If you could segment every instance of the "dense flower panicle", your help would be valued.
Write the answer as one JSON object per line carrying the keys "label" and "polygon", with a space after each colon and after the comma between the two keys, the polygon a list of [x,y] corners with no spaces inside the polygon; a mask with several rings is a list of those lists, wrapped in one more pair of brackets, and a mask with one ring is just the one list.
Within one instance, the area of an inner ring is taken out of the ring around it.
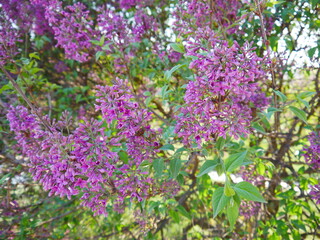
{"label": "dense flower panicle", "polygon": [[240,9],[242,5],[241,1],[237,0],[212,0],[208,1],[204,0],[196,0],[188,1],[182,0],[175,14],[176,21],[175,22],[176,31],[182,34],[187,34],[196,30],[202,28],[209,26],[209,28],[218,28],[216,27],[224,28],[228,34],[233,34],[238,31],[238,25],[232,26],[236,21],[240,19],[237,15],[238,10]]}
{"label": "dense flower panicle", "polygon": [[[145,129],[143,135],[137,134],[138,128],[133,127],[128,130],[118,124],[119,136],[110,139],[105,135],[106,129],[102,127],[102,123],[95,120],[86,120],[84,116],[78,127],[69,134],[68,130],[71,123],[65,112],[60,120],[51,124],[50,130],[42,128],[42,124],[35,115],[31,114],[24,106],[10,107],[7,115],[11,130],[15,132],[17,142],[21,149],[21,154],[29,159],[30,171],[36,181],[40,182],[46,190],[50,191],[50,195],[66,196],[70,198],[74,195],[82,194],[82,205],[90,208],[97,214],[107,215],[106,208],[112,197],[116,204],[114,210],[121,211],[125,206],[126,199],[141,201],[147,198],[157,195],[168,195],[175,194],[178,189],[174,181],[170,180],[161,183],[148,176],[148,172],[139,168],[143,160],[151,161],[159,146],[153,140],[155,133],[146,123],[152,117],[145,115],[140,115],[139,110],[134,103],[131,103],[114,98],[120,95],[114,94],[108,100],[114,111],[113,119],[117,119],[121,123],[125,119],[134,125],[136,120],[145,121]],[[120,145],[120,141],[127,144],[129,159],[127,163],[120,160],[117,153],[111,151],[109,147]],[[125,111],[119,114],[116,106]],[[126,99],[131,96],[125,96],[121,99]],[[49,122],[46,116],[44,119]]]}
{"label": "dense flower panicle", "polygon": [[20,40],[19,39],[20,35],[17,29],[14,29],[8,18],[6,16],[0,15],[0,66],[6,65],[5,64],[5,63],[13,61],[14,56],[18,53],[17,44]]}
{"label": "dense flower panicle", "polygon": [[101,28],[101,33],[105,35],[106,39],[110,40],[114,44],[118,45],[120,47],[124,47],[128,46],[128,44],[132,42],[132,38],[130,37],[131,33],[131,30],[128,21],[123,16],[116,12],[112,10],[108,9],[101,9],[97,19],[98,26]]}
{"label": "dense flower panicle", "polygon": [[32,0],[34,1],[24,0],[0,0],[0,4],[1,4],[5,12],[12,21],[18,26],[20,31],[26,33],[33,29],[37,35],[42,35],[53,32],[49,25],[47,20],[45,18],[45,5],[38,1]]}
{"label": "dense flower panicle", "polygon": [[151,112],[141,108],[138,103],[134,101],[134,97],[130,92],[127,86],[126,82],[120,82],[123,80],[117,79],[117,82],[112,86],[99,86],[97,94],[98,98],[97,101],[96,110],[101,110],[102,115],[107,122],[110,123],[115,120],[117,121],[118,137],[126,139],[129,155],[135,159],[134,163],[137,167],[142,161],[147,160],[151,161],[152,157],[157,151],[160,145],[157,139],[157,132],[151,128],[148,122],[152,120]]}
{"label": "dense flower panicle", "polygon": [[92,28],[93,22],[89,18],[89,11],[87,11],[85,6],[81,3],[77,3],[73,5],[68,6],[63,9],[61,1],[53,1],[47,6],[45,15],[51,26],[54,32],[55,38],[58,42],[57,45],[63,48],[65,52],[67,58],[76,60],[80,62],[84,62],[88,60],[89,56],[89,50],[92,46],[91,39],[94,39],[95,35],[95,32]]}
{"label": "dense flower panicle", "polygon": [[304,151],[304,156],[306,160],[311,166],[314,169],[320,169],[320,133],[319,131],[317,132],[312,132],[308,137],[309,143],[310,141],[310,146],[303,149]]}
{"label": "dense flower panicle", "polygon": [[152,30],[152,32],[156,32],[158,28],[158,24],[156,19],[152,16],[145,13],[143,10],[139,9],[140,10],[137,10],[134,17],[135,23],[135,24],[132,31],[136,41],[141,41],[142,37],[149,31]]}
{"label": "dense flower panicle", "polygon": [[[311,165],[312,168],[316,170],[320,170],[320,134],[319,130],[311,133],[308,137],[309,143],[310,141],[310,146],[306,147],[303,149],[305,158],[307,163]],[[312,186],[311,185],[311,190],[310,194],[312,198],[316,200],[319,205],[320,203],[320,184]]]}
{"label": "dense flower panicle", "polygon": [[176,127],[176,131],[180,137],[182,137],[185,144],[189,144],[195,139],[200,145],[201,139],[210,140],[214,140],[219,136],[225,137],[228,135],[237,138],[242,135],[247,135],[250,131],[250,122],[252,118],[252,108],[263,107],[268,103],[267,99],[261,91],[257,81],[264,80],[266,74],[262,67],[263,60],[257,56],[249,45],[241,47],[235,42],[230,48],[226,41],[213,40],[216,42],[210,44],[209,49],[197,42],[188,41],[187,54],[196,57],[188,66],[196,72],[195,80],[188,83],[185,98],[186,105],[180,109],[181,114],[178,117],[178,122]]}
{"label": "dense flower panicle", "polygon": [[318,184],[313,186],[312,185],[310,194],[313,200],[314,199],[315,199],[317,204],[320,204],[320,184]]}

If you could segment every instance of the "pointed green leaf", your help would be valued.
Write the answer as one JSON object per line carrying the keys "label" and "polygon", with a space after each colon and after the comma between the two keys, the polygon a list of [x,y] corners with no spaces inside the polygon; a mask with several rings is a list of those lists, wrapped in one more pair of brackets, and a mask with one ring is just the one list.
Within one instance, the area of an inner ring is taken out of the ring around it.
{"label": "pointed green leaf", "polygon": [[197,177],[200,177],[214,170],[215,168],[219,163],[217,160],[207,160],[202,166],[200,169],[199,174],[198,173]]}
{"label": "pointed green leaf", "polygon": [[278,96],[279,96],[281,101],[284,102],[288,99],[287,98],[284,94],[277,90],[273,90],[274,93]]}
{"label": "pointed green leaf", "polygon": [[180,53],[185,53],[185,51],[184,46],[180,43],[171,43],[170,45],[173,50]]}
{"label": "pointed green leaf", "polygon": [[159,149],[162,150],[170,150],[174,151],[175,149],[173,145],[171,144],[167,144],[163,146]]}
{"label": "pointed green leaf", "polygon": [[248,182],[242,181],[244,182],[237,183],[233,188],[238,195],[243,198],[248,200],[255,201],[259,202],[266,203],[265,199],[262,197],[258,189],[250,183]]}
{"label": "pointed green leaf", "polygon": [[178,212],[187,218],[191,220],[191,218],[192,218],[190,213],[181,205],[178,205],[177,208]]}
{"label": "pointed green leaf", "polygon": [[264,129],[258,122],[254,122],[253,124],[252,122],[252,127],[258,132],[265,134],[266,133]]}
{"label": "pointed green leaf", "polygon": [[171,178],[176,178],[179,173],[181,166],[181,159],[177,158],[176,158],[170,161],[170,170]]}
{"label": "pointed green leaf", "polygon": [[9,173],[5,175],[0,179],[0,186],[7,178],[11,177],[12,173]]}
{"label": "pointed green leaf", "polygon": [[235,169],[241,166],[247,154],[247,151],[244,151],[244,152],[233,154],[226,159],[225,162],[225,168],[227,172],[231,172]]}
{"label": "pointed green leaf", "polygon": [[225,196],[224,193],[224,189],[223,187],[219,187],[218,190],[217,188],[213,194],[212,198],[213,214],[214,219],[219,213],[227,204],[230,201],[230,197]]}
{"label": "pointed green leaf", "polygon": [[307,124],[307,120],[306,113],[304,111],[293,106],[289,106],[289,109],[301,120]]}
{"label": "pointed green leaf", "polygon": [[153,167],[156,173],[156,176],[161,176],[164,169],[164,162],[162,158],[158,158],[160,159],[154,159],[153,162]]}
{"label": "pointed green leaf", "polygon": [[239,215],[239,203],[236,201],[235,201],[232,199],[228,205],[227,208],[227,217],[230,224],[230,228],[233,229],[234,226]]}

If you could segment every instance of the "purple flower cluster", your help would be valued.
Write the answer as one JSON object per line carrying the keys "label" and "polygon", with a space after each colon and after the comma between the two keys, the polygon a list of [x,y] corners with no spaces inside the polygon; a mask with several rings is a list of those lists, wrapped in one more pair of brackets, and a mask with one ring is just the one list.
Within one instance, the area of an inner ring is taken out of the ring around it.
{"label": "purple flower cluster", "polygon": [[32,0],[34,1],[24,0],[0,0],[0,3],[6,14],[19,28],[19,30],[26,34],[30,30],[34,30],[36,34],[40,35],[44,35],[46,33],[51,33],[52,31],[49,25],[47,20],[45,18],[45,5],[38,1]]}
{"label": "purple flower cluster", "polygon": [[303,149],[304,151],[304,156],[307,162],[311,165],[313,169],[320,169],[320,132],[312,132],[308,137],[309,143],[310,141],[310,146]]}
{"label": "purple flower cluster", "polygon": [[186,103],[180,110],[181,114],[178,117],[178,122],[176,128],[177,135],[182,137],[185,144],[191,144],[195,139],[199,146],[202,139],[208,140],[214,140],[219,136],[225,137],[228,135],[237,138],[242,135],[247,135],[250,131],[250,122],[252,119],[252,108],[263,107],[268,104],[268,100],[261,91],[258,82],[264,79],[266,74],[262,67],[264,61],[256,55],[253,48],[248,45],[244,47],[240,47],[236,42],[230,47],[226,41],[221,41],[214,39],[214,35],[210,35],[211,30],[200,29],[199,35],[202,36],[196,41],[188,41],[187,50],[187,54],[193,57],[194,60],[190,63],[190,68],[195,70],[195,80],[188,83],[186,93],[184,98]]}
{"label": "purple flower cluster", "polygon": [[196,29],[203,28],[209,26],[209,28],[215,28],[219,27],[224,29],[228,34],[234,34],[238,29],[237,25],[232,26],[235,22],[240,19],[237,15],[238,10],[240,9],[242,5],[241,1],[235,0],[215,0],[217,1],[196,0],[188,1],[182,0],[180,6],[175,13],[176,19],[175,25],[178,32],[186,34],[195,31]]}
{"label": "purple flower cluster", "polygon": [[93,23],[92,20],[89,20],[89,11],[87,11],[85,6],[81,3],[76,3],[73,5],[63,8],[61,1],[55,0],[57,1],[53,1],[47,6],[45,16],[48,21],[52,27],[55,37],[57,41],[57,46],[62,47],[65,51],[66,57],[80,62],[84,62],[88,60],[89,56],[88,50],[93,44],[89,41],[95,37],[95,32],[92,28]]}
{"label": "purple flower cluster", "polygon": [[4,64],[11,61],[12,61],[15,55],[18,53],[17,44],[20,40],[19,39],[20,35],[17,29],[14,29],[10,21],[6,16],[0,15],[0,66],[6,65]]}
{"label": "purple flower cluster", "polygon": [[138,103],[134,100],[134,96],[130,94],[126,83],[122,83],[123,80],[117,79],[113,86],[98,86],[99,90],[97,94],[98,98],[97,101],[96,110],[101,110],[103,118],[110,124],[114,121],[117,121],[116,128],[118,129],[117,136],[117,141],[126,141],[129,155],[133,157],[135,161],[131,163],[138,167],[144,161],[151,161],[156,156],[157,150],[160,146],[157,136],[159,132],[152,129],[148,123],[152,120],[151,112],[149,112],[145,109],[141,108]]}
{"label": "purple flower cluster", "polygon": [[[309,143],[310,141],[310,146],[303,149],[305,158],[307,163],[310,164],[313,169],[318,170],[320,169],[320,134],[319,130],[311,133],[308,137]],[[320,201],[320,184],[318,184],[313,186],[312,185],[310,195],[316,200],[319,205]]]}
{"label": "purple flower cluster", "polygon": [[[152,118],[150,113],[140,108],[128,91],[128,86],[119,80],[114,86],[99,87],[96,109],[101,111],[103,117],[111,128],[112,123],[116,123],[117,133],[113,136],[106,136],[107,129],[101,125],[104,123],[93,120],[87,120],[83,116],[82,121],[72,132],[72,123],[66,112],[59,121],[50,124],[50,129],[43,129],[41,121],[24,107],[20,106],[10,108],[7,115],[11,130],[15,132],[17,142],[21,149],[21,154],[29,159],[30,171],[36,181],[40,182],[46,190],[50,191],[50,195],[71,196],[82,194],[82,205],[90,208],[97,214],[107,215],[106,208],[111,199],[113,200],[113,209],[120,212],[124,209],[126,199],[141,201],[156,195],[175,194],[178,189],[175,182],[171,180],[162,182],[158,181],[151,177],[148,171],[144,170],[141,164],[145,162],[151,162],[156,156],[160,144],[157,139],[158,131],[152,130],[148,123]],[[111,151],[112,147],[125,146],[124,150],[128,155],[127,160],[121,159],[116,152]],[[49,122],[49,118],[44,120]]]}

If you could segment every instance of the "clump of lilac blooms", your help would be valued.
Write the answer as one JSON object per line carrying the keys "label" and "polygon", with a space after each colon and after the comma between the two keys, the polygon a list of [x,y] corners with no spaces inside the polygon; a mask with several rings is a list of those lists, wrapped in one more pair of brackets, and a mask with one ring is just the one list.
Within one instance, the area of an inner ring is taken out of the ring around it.
{"label": "clump of lilac blooms", "polygon": [[89,50],[92,46],[90,40],[95,38],[95,31],[92,29],[93,21],[89,19],[89,12],[86,8],[84,4],[80,3],[76,3],[73,5],[63,8],[62,2],[58,1],[52,1],[46,8],[46,12],[45,16],[48,21],[54,32],[55,38],[57,41],[57,45],[63,48],[65,52],[67,58],[76,60],[80,62],[84,62],[88,60],[90,55]]}
{"label": "clump of lilac blooms", "polygon": [[[89,120],[83,117],[76,128],[66,112],[60,120],[52,122],[49,128],[43,128],[42,122],[34,114],[30,113],[24,106],[10,107],[7,115],[11,130],[15,132],[17,142],[21,149],[21,154],[29,159],[30,171],[36,181],[40,182],[46,190],[50,191],[50,195],[55,195],[71,197],[77,195],[81,195],[82,205],[90,208],[97,214],[107,215],[106,209],[112,198],[113,203],[112,208],[116,211],[122,212],[125,206],[126,199],[133,201],[141,201],[157,195],[163,196],[176,194],[178,189],[175,182],[171,180],[161,182],[155,179],[145,170],[141,166],[143,161],[151,162],[158,151],[160,144],[157,138],[158,131],[152,129],[148,123],[152,118],[151,114],[137,104],[130,93],[126,84],[120,80],[113,86],[98,87],[97,111],[101,111],[103,117],[108,124],[116,122],[117,135],[113,136],[108,136],[102,122],[93,119]],[[124,145],[127,147],[128,161],[121,160],[116,152],[111,151],[113,147],[119,147]],[[46,116],[43,121],[50,121]]]}
{"label": "clump of lilac blooms", "polygon": [[262,92],[258,82],[265,79],[266,73],[263,68],[264,59],[259,58],[255,53],[248,43],[243,48],[235,41],[230,47],[227,41],[217,39],[212,35],[210,29],[200,29],[198,33],[199,38],[195,41],[191,40],[186,43],[187,55],[192,56],[192,60],[189,67],[195,71],[194,80],[187,83],[185,98],[184,96],[185,104],[180,110],[180,114],[177,119],[176,131],[179,137],[182,137],[185,144],[191,144],[194,140],[200,145],[203,138],[205,141],[214,140],[219,136],[223,137],[230,136],[237,138],[243,135],[245,136],[250,133],[250,124],[253,110],[258,107],[264,107],[268,104],[268,100]]}
{"label": "clump of lilac blooms", "polygon": [[1,14],[0,17],[0,66],[6,65],[5,64],[5,63],[13,61],[14,56],[18,54],[17,42],[21,41],[19,39],[20,35],[17,29],[13,28],[13,27],[9,19]]}
{"label": "clump of lilac blooms", "polygon": [[[320,169],[320,135],[319,131],[313,131],[308,137],[308,139],[310,143],[310,146],[303,149],[304,151],[304,156],[306,160],[306,161],[313,169],[318,170]],[[312,198],[316,200],[319,205],[320,201],[320,183],[316,185],[311,187],[311,191],[310,194]]]}
{"label": "clump of lilac blooms", "polygon": [[26,33],[30,30],[34,30],[37,35],[43,35],[47,33],[52,33],[52,30],[49,25],[47,20],[45,18],[45,4],[43,4],[42,0],[0,0],[0,5],[1,3],[3,9],[6,14],[19,28],[20,32]]}
{"label": "clump of lilac blooms", "polygon": [[233,34],[238,31],[238,26],[234,23],[240,19],[237,15],[238,10],[242,7],[241,1],[235,0],[212,0],[208,1],[204,0],[195,0],[189,1],[181,0],[178,8],[175,12],[175,17],[176,19],[175,24],[177,32],[179,32],[183,34],[187,34],[195,31],[195,30],[209,26],[211,28],[217,28],[224,29],[227,34]]}

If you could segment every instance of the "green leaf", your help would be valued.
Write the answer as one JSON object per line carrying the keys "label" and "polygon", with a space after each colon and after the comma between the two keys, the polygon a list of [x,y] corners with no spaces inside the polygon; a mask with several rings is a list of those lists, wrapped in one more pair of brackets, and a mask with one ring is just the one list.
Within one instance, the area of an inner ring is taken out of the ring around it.
{"label": "green leaf", "polygon": [[200,169],[199,174],[198,173],[197,177],[200,177],[214,170],[217,165],[219,164],[218,160],[207,160],[202,166]]}
{"label": "green leaf", "polygon": [[0,90],[0,94],[4,91],[12,89],[9,84],[7,84],[3,86]]}
{"label": "green leaf", "polygon": [[177,207],[178,213],[179,211],[182,215],[191,220],[192,219],[191,215],[182,205],[178,205]]}
{"label": "green leaf", "polygon": [[8,178],[12,176],[12,173],[9,173],[5,175],[0,179],[0,185]]}
{"label": "green leaf", "polygon": [[40,58],[38,54],[39,53],[33,52],[35,53],[30,53],[29,56],[30,58],[34,58],[40,60]]}
{"label": "green leaf", "polygon": [[306,113],[304,111],[293,106],[289,106],[289,109],[301,120],[307,124],[308,124],[307,122]]}
{"label": "green leaf", "polygon": [[284,94],[277,90],[273,90],[273,91],[276,95],[280,97],[281,101],[284,102],[288,99],[287,98]]}
{"label": "green leaf", "polygon": [[156,176],[161,176],[164,169],[164,162],[162,158],[158,158],[160,159],[154,159],[153,162],[153,167],[156,173]]}
{"label": "green leaf", "polygon": [[183,66],[185,66],[184,64],[180,64],[175,66],[170,70],[165,71],[164,76],[166,81],[169,81],[173,73]]}
{"label": "green leaf", "polygon": [[181,44],[183,43],[171,43],[170,45],[173,50],[180,53],[185,53],[185,50],[183,45]]}
{"label": "green leaf", "polygon": [[314,47],[308,50],[308,54],[309,58],[313,58],[314,55],[317,49],[317,47]]}
{"label": "green leaf", "polygon": [[215,145],[218,150],[222,150],[226,142],[226,139],[222,137],[219,137],[217,141],[216,140],[216,145]]}
{"label": "green leaf", "polygon": [[121,152],[118,152],[118,155],[121,161],[122,160],[126,165],[128,162],[128,156],[127,152],[123,151],[119,151]]}
{"label": "green leaf", "polygon": [[235,191],[231,188],[229,181],[228,183],[227,181],[224,187],[224,193],[227,197],[231,197],[235,195]]}
{"label": "green leaf", "polygon": [[174,151],[175,149],[173,145],[171,144],[167,144],[163,146],[159,149],[162,150],[170,150]]}
{"label": "green leaf", "polygon": [[251,126],[258,132],[265,134],[266,133],[263,127],[257,122],[253,122]]}
{"label": "green leaf", "polygon": [[258,189],[250,183],[248,182],[242,181],[244,182],[237,183],[233,188],[239,196],[243,198],[248,200],[260,202],[265,203],[267,203],[261,195]]}
{"label": "green leaf", "polygon": [[247,149],[246,151],[239,153],[233,154],[226,159],[225,162],[225,168],[227,172],[231,172],[235,169],[241,166],[247,154]]}
{"label": "green leaf", "polygon": [[173,210],[169,210],[169,214],[171,218],[172,218],[174,222],[179,223],[180,222],[180,218],[178,212]]}
{"label": "green leaf", "polygon": [[313,96],[315,93],[316,95],[316,92],[310,91],[305,91],[307,92],[303,92],[298,94],[298,98],[303,99]]}
{"label": "green leaf", "polygon": [[227,217],[230,224],[230,228],[233,229],[234,226],[239,215],[239,203],[236,201],[235,201],[232,199],[227,206]]}
{"label": "green leaf", "polygon": [[97,62],[99,60],[101,56],[105,56],[105,52],[101,51],[99,51],[95,54],[95,58]]}
{"label": "green leaf", "polygon": [[222,187],[218,187],[220,188],[216,189],[212,196],[212,200],[213,214],[214,219],[224,207],[229,203],[230,199],[230,197],[225,196],[224,193],[224,188]]}
{"label": "green leaf", "polygon": [[181,166],[181,159],[179,158],[174,158],[174,159],[170,161],[170,170],[171,178],[176,178],[179,173]]}

